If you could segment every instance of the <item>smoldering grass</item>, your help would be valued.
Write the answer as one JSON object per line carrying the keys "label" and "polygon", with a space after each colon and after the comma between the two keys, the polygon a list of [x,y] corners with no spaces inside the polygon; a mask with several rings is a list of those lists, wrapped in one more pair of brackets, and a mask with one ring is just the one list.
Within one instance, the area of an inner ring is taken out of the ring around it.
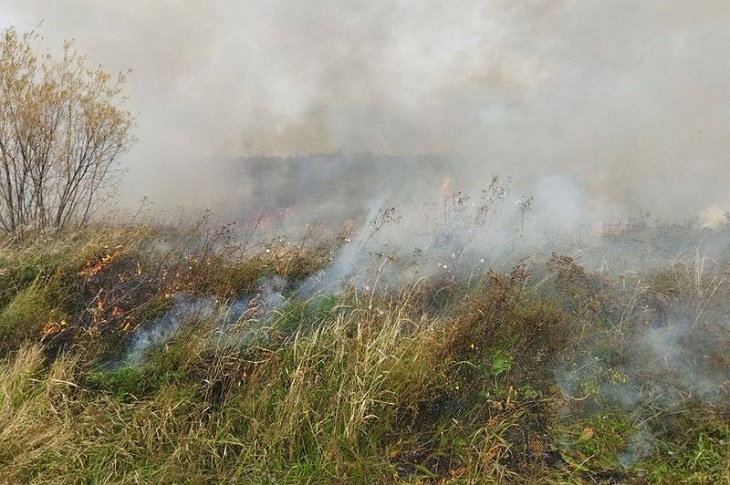
{"label": "smoldering grass", "polygon": [[[668,270],[662,270],[644,280],[635,278],[627,299],[623,297],[628,280],[624,279],[617,293],[607,292],[602,303],[607,319],[620,324],[608,326],[590,324],[576,341],[575,356],[579,356],[578,366],[558,372],[558,382],[569,377],[572,383],[562,389],[574,400],[571,406],[589,414],[593,412],[605,413],[612,409],[632,412],[615,420],[636,430],[620,439],[625,451],[617,457],[623,465],[643,468],[642,461],[653,461],[658,445],[666,440],[677,440],[677,435],[669,438],[660,421],[687,407],[693,407],[700,420],[709,409],[693,406],[693,402],[720,403],[726,400],[723,382],[728,379],[727,371],[713,363],[728,347],[728,339],[720,337],[727,326],[721,308],[727,309],[717,297],[727,290],[723,281],[723,265],[711,263],[709,259],[697,257],[698,252],[693,251],[695,257],[673,262]],[[574,293],[572,298],[580,300],[580,293]],[[653,438],[636,440],[639,435]],[[609,302],[617,297],[618,306]]]}
{"label": "smoldering grass", "polygon": [[[187,243],[149,244],[129,233],[123,245],[96,233],[93,244],[73,241],[44,272],[52,277],[28,277],[55,311],[60,308],[50,294],[82,301],[88,289],[94,303],[61,307],[79,331],[69,334],[69,344],[53,355],[32,344],[37,335],[15,343],[0,362],[0,423],[10,432],[0,432],[0,481],[39,483],[45,479],[101,481],[329,481],[343,476],[362,481],[447,480],[473,482],[481,479],[566,482],[604,478],[629,479],[677,477],[699,455],[696,478],[708,481],[726,473],[727,437],[721,389],[728,377],[723,357],[730,341],[724,337],[727,289],[722,261],[686,253],[681,264],[639,268],[628,274],[592,270],[575,257],[531,258],[504,269],[490,256],[470,250],[445,254],[451,271],[409,270],[433,262],[424,256],[414,265],[409,248],[378,247],[391,226],[385,224],[357,256],[335,290],[300,292],[304,281],[323,282],[313,275],[329,266],[328,256],[342,245],[312,252],[278,240],[242,250],[235,243],[204,243],[206,236],[190,235]],[[143,356],[136,364],[100,371],[97,347],[120,336]],[[19,264],[31,264],[40,248],[17,254]],[[123,257],[107,259],[117,246],[123,246]],[[132,302],[145,302],[145,311],[132,312]],[[78,273],[95,267],[93,279]],[[62,278],[53,276],[70,259]],[[116,288],[109,300],[96,296]],[[137,300],[130,295],[155,287]],[[138,286],[144,280],[160,286]]]}
{"label": "smoldering grass", "polygon": [[123,361],[132,364],[139,364],[146,350],[152,346],[161,344],[173,338],[179,331],[184,321],[195,321],[212,318],[215,313],[215,302],[212,298],[196,299],[186,295],[174,295],[174,302],[172,308],[159,318],[144,326],[134,330],[130,336],[129,352]]}

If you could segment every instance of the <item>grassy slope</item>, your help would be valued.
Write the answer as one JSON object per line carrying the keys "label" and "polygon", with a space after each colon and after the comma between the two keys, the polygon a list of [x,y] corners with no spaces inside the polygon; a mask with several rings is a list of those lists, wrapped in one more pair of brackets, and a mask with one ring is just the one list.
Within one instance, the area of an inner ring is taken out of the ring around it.
{"label": "grassy slope", "polygon": [[[0,482],[150,482],[331,483],[343,480],[354,483],[488,483],[506,480],[528,483],[730,483],[730,435],[728,397],[728,292],[723,265],[698,259],[639,275],[590,274],[568,257],[554,256],[547,262],[516,266],[504,275],[490,272],[469,280],[435,279],[391,291],[346,289],[341,294],[289,300],[266,314],[251,309],[221,330],[223,317],[207,314],[185,318],[178,335],[150,346],[142,359],[128,359],[135,332],[150,327],[173,308],[176,294],[228,302],[255,297],[263,281],[275,275],[297,282],[327,265],[328,247],[307,248],[281,241],[250,249],[231,244],[228,232],[182,231],[138,227],[94,230],[1,250],[0,267]],[[676,335],[681,345],[663,367],[647,349],[647,336]],[[708,375],[711,386],[697,387],[698,375]]]}

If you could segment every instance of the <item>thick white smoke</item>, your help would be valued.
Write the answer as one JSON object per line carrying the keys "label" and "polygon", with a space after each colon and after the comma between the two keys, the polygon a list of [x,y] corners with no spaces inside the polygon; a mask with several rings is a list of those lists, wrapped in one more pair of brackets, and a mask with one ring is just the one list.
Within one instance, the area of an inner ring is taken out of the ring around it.
{"label": "thick white smoke", "polygon": [[48,48],[60,46],[61,39],[75,37],[78,49],[111,70],[133,68],[128,91],[130,108],[138,114],[139,145],[126,158],[131,171],[122,191],[129,202],[145,194],[164,205],[199,203],[223,208],[247,180],[232,180],[220,161],[231,156],[369,152],[405,156],[439,153],[451,171],[480,186],[491,174],[512,175],[521,194],[542,190],[544,178],[561,175],[580,191],[584,208],[618,218],[636,208],[667,216],[689,216],[715,204],[730,205],[724,192],[730,175],[726,86],[730,84],[730,66],[723,60],[730,45],[730,6],[722,0],[577,1],[565,0],[514,2],[491,0],[357,2],[330,0],[315,3],[257,0],[194,3],[130,1],[122,2],[15,0],[0,7],[2,23],[26,30],[45,20],[41,30]]}

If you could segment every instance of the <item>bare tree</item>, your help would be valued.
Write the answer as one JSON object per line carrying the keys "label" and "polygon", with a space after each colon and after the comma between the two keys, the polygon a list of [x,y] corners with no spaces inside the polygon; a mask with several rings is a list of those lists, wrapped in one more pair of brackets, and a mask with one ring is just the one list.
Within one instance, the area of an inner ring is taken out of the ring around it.
{"label": "bare tree", "polygon": [[87,68],[86,58],[73,50],[72,42],[66,41],[59,59],[47,54],[39,55],[32,49],[39,36],[33,32],[21,34],[11,27],[5,31],[0,43],[0,231],[19,234],[26,229],[58,228],[85,224],[103,202],[106,190],[114,187],[120,173],[117,167],[118,158],[129,149],[134,140],[131,134],[132,116],[119,106],[123,100],[121,90],[127,76],[123,73],[113,76],[99,68]]}

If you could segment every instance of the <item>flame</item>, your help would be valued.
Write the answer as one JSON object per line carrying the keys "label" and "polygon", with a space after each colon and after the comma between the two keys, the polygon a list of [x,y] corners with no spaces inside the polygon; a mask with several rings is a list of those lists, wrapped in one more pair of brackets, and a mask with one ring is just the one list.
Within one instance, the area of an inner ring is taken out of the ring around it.
{"label": "flame", "polygon": [[44,341],[48,338],[55,336],[66,328],[67,324],[66,319],[61,319],[63,320],[57,321],[51,320],[46,323],[41,331],[41,341]]}
{"label": "flame", "polygon": [[123,323],[122,327],[122,331],[125,332],[127,332],[131,330],[133,326],[133,325],[130,319],[128,318],[126,318]]}
{"label": "flame", "polygon": [[122,246],[117,246],[112,254],[108,252],[99,262],[86,268],[79,272],[79,275],[83,276],[88,279],[96,275],[107,267],[122,255]]}

